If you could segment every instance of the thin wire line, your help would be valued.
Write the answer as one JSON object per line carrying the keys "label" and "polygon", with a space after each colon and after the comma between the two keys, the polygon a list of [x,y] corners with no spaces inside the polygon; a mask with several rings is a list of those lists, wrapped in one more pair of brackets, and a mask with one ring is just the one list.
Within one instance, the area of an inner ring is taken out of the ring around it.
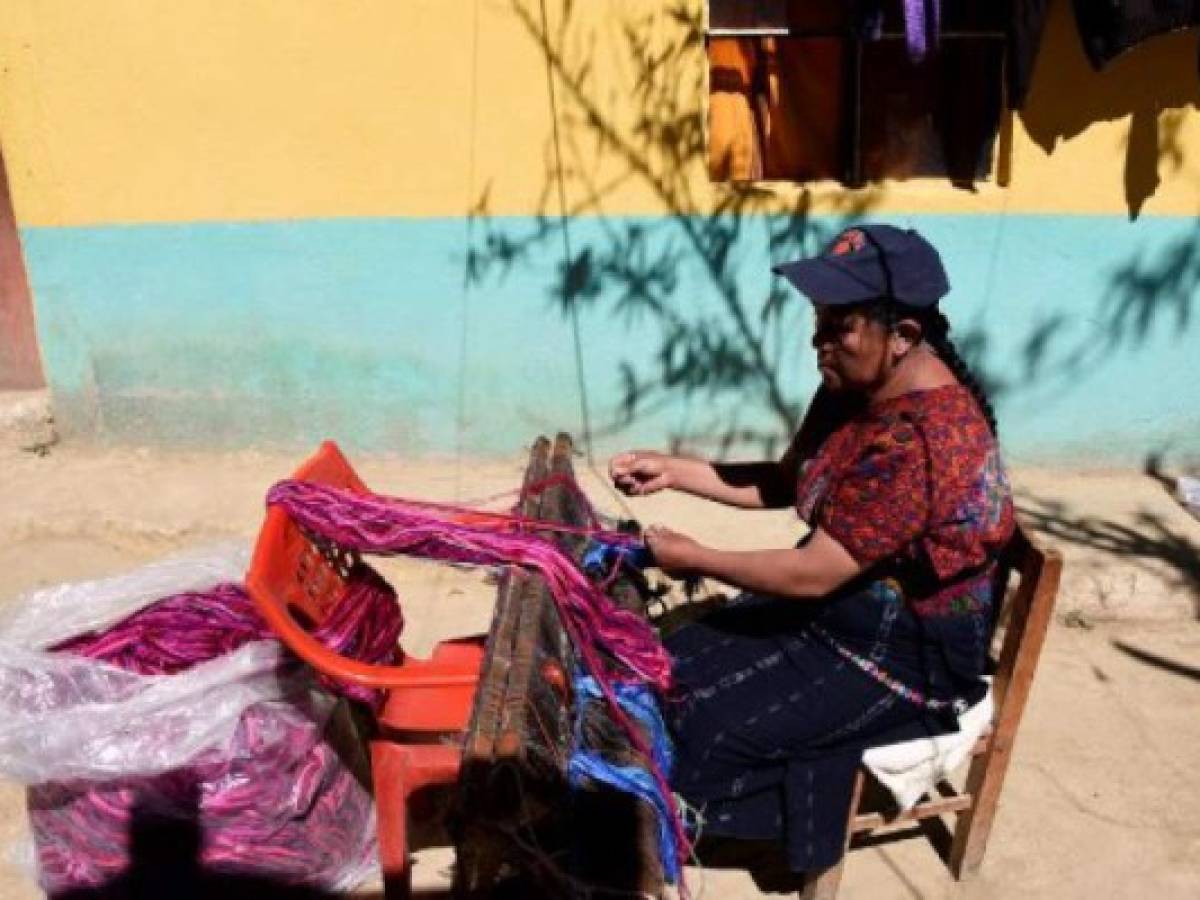
{"label": "thin wire line", "polygon": [[[554,81],[554,74],[549,52],[550,35],[545,0],[540,0],[540,10],[543,46],[551,114],[557,191],[560,210],[559,218],[564,258],[564,291],[570,288],[571,270],[574,259],[571,244],[562,155],[557,102]],[[569,295],[564,295],[564,300],[568,303],[572,328],[576,373],[580,402],[585,454],[590,468],[594,466],[591,421],[586,381],[583,348],[577,305]]]}
{"label": "thin wire line", "polygon": [[456,500],[460,500],[463,492],[463,465],[465,449],[469,338],[470,328],[471,262],[475,219],[473,209],[476,169],[476,149],[478,96],[479,0],[474,0],[470,65],[469,132],[467,175],[466,257],[464,261],[461,291],[461,310],[459,350],[455,471],[454,494]]}
{"label": "thin wire line", "polygon": [[[539,1],[543,49],[551,114],[557,191],[560,210],[559,218],[564,258],[564,287],[568,286],[574,259],[570,238],[569,217],[564,177],[558,109],[549,43],[550,35],[545,0]],[[590,472],[617,503],[629,519],[636,520],[633,510],[610,484],[608,478],[597,469],[593,448],[593,436],[585,370],[584,352],[577,305],[568,297],[563,297],[569,303],[578,391],[580,400],[581,422],[586,463]]]}

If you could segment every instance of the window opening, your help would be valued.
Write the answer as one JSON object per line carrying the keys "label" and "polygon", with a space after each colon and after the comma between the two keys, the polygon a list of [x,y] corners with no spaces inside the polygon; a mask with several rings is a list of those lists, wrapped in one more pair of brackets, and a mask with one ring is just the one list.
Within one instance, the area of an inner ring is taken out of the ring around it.
{"label": "window opening", "polygon": [[990,178],[1003,101],[1003,65],[1007,38],[1003,5],[983,0],[959,0],[944,7],[940,40],[920,62],[909,59],[900,0],[886,0],[875,35],[864,34],[863,5],[839,0],[709,0],[708,55],[710,72],[709,173],[716,181],[835,179],[852,186],[883,179],[944,178],[965,185]]}

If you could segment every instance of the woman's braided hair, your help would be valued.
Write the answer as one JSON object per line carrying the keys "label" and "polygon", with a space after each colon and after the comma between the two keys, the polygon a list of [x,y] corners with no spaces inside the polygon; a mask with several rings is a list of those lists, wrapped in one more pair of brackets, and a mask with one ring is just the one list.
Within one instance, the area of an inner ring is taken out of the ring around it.
{"label": "woman's braided hair", "polygon": [[924,339],[942,361],[952,372],[957,380],[970,391],[986,421],[993,436],[998,436],[998,427],[993,407],[984,388],[959,353],[949,334],[951,325],[945,315],[935,306],[923,308],[910,307],[893,301],[882,300],[867,305],[867,315],[891,329],[899,318],[912,318],[921,325]]}

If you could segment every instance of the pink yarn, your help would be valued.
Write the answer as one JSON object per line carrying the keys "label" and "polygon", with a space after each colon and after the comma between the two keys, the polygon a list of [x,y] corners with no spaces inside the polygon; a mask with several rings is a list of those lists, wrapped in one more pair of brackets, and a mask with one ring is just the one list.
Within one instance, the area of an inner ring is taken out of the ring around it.
{"label": "pink yarn", "polygon": [[[342,548],[383,555],[395,554],[482,565],[516,565],[540,573],[562,614],[564,623],[594,677],[635,677],[665,692],[671,684],[670,658],[645,619],[616,605],[581,572],[572,560],[554,544],[538,535],[484,524],[461,524],[450,514],[475,512],[350,491],[302,481],[282,481],[270,489],[267,504],[281,507],[305,530]],[[524,527],[540,528],[540,524],[524,521]]]}
{"label": "pink yarn", "polygon": [[131,828],[136,817],[146,815],[181,820],[204,838],[196,860],[186,861],[205,872],[258,875],[280,884],[334,885],[350,870],[363,866],[374,852],[366,832],[372,821],[372,797],[342,760],[317,723],[285,703],[252,705],[240,718],[228,752],[216,750],[203,753],[188,766],[160,775],[77,783],[53,782],[28,788],[27,799],[30,825],[36,846],[41,887],[51,896],[104,887],[127,875],[132,865],[153,861],[132,859]]}
{"label": "pink yarn", "polygon": [[[594,678],[606,700],[611,717],[642,756],[670,808],[681,858],[687,858],[691,845],[671,789],[641,731],[618,702],[612,683],[632,677],[665,693],[671,688],[671,660],[651,626],[641,617],[616,605],[580,571],[576,563],[552,542],[519,528],[544,530],[543,523],[512,517],[470,525],[458,520],[479,511],[350,491],[292,479],[274,485],[268,493],[267,504],[281,507],[304,530],[341,548],[376,554],[395,554],[482,565],[514,565],[537,572],[544,580],[585,669]],[[606,533],[603,537],[613,543],[630,542],[628,534]],[[681,883],[681,893],[687,897],[686,886]]]}
{"label": "pink yarn", "polygon": [[[54,651],[100,660],[141,675],[168,675],[183,671],[198,663],[217,658],[255,640],[274,639],[274,633],[258,613],[254,603],[240,584],[223,584],[203,592],[188,592],[164,598],[100,633],[79,636],[54,647]],[[381,664],[393,664],[398,654],[397,643],[404,623],[393,589],[368,566],[359,566],[348,580],[346,593],[312,635],[323,644],[353,658]],[[375,707],[384,699],[382,691],[320,677],[333,691]]]}
{"label": "pink yarn", "polygon": [[[255,704],[242,713],[228,748],[206,750],[185,767],[154,776],[132,775],[102,782],[50,783],[30,787],[27,800],[43,886],[51,895],[102,886],[124,876],[131,864],[130,828],[138,814],[188,820],[203,838],[197,862],[205,871],[262,875],[283,883],[331,885],[365,862],[372,851],[367,831],[372,821],[372,797],[329,742],[322,725],[302,709],[303,697]],[[173,675],[233,651],[247,643],[274,637],[242,586],[225,583],[205,592],[189,592],[161,599],[102,632],[77,637],[54,648],[56,652],[96,659],[142,675]],[[368,663],[394,664],[402,621],[393,590],[365,564],[352,571],[346,593],[313,636],[335,650]],[[385,694],[361,686],[329,682],[333,690],[376,707]]]}

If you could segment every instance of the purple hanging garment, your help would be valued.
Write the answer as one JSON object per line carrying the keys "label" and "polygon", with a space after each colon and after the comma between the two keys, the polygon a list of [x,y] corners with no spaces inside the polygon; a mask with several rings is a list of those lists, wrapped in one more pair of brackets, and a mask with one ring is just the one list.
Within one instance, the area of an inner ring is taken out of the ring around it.
{"label": "purple hanging garment", "polygon": [[913,62],[919,62],[925,58],[931,41],[936,44],[940,26],[940,0],[904,0],[904,6],[906,41],[910,58]]}

